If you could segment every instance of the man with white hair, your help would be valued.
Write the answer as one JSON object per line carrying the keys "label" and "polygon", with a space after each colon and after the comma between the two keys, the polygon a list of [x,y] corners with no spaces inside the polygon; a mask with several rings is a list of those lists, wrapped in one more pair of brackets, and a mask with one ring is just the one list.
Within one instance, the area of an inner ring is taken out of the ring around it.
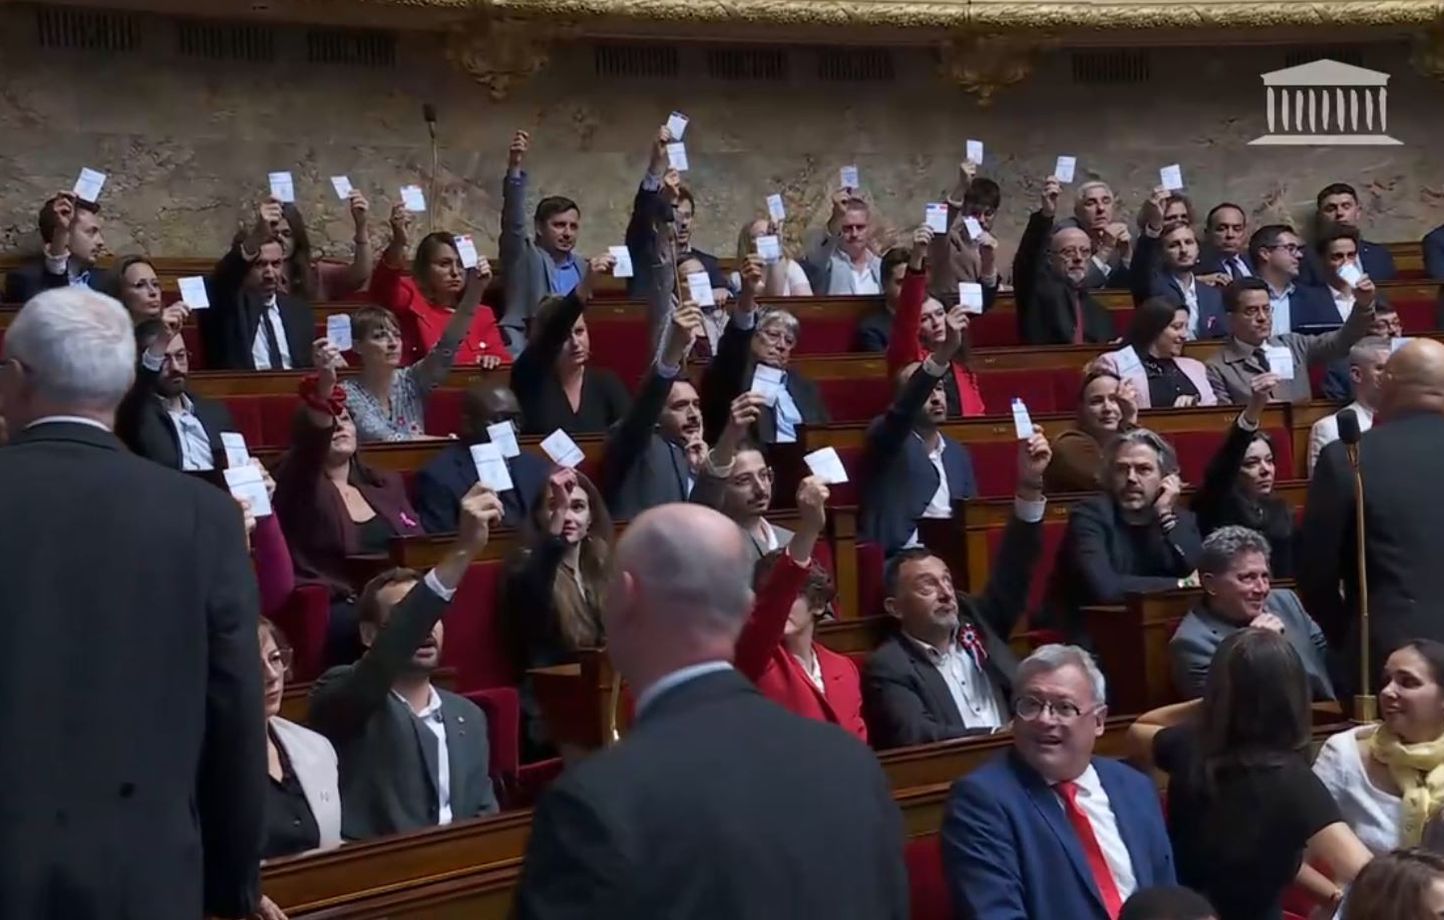
{"label": "man with white hair", "polygon": [[769,701],[729,663],[753,602],[742,536],[735,523],[709,508],[668,503],[638,516],[615,546],[615,576],[602,611],[610,656],[636,699],[634,725],[621,743],[569,768],[537,807],[516,904],[519,920],[543,918],[650,918],[817,917],[865,920],[908,917],[909,901],[900,817],[875,756],[839,727],[796,716]]}
{"label": "man with white hair", "polygon": [[942,829],[943,860],[957,915],[983,917],[1066,917],[1070,920],[1116,920],[1123,902],[1136,890],[1175,883],[1173,855],[1152,780],[1118,761],[1094,756],[1095,742],[1104,732],[1107,713],[1105,680],[1090,655],[1075,645],[1044,645],[1019,664],[1013,706],[1013,749],[955,783]]}
{"label": "man with white hair", "polygon": [[1094,251],[1084,283],[1084,289],[1128,288],[1133,242],[1127,224],[1116,219],[1116,197],[1110,185],[1102,180],[1092,180],[1081,183],[1076,192],[1073,216],[1060,221],[1059,228],[1073,227],[1083,230],[1092,242]]}
{"label": "man with white hair", "polygon": [[[1384,368],[1391,354],[1391,342],[1385,338],[1370,335],[1355,343],[1350,350],[1348,358],[1348,375],[1353,387],[1354,400],[1344,408],[1355,412],[1361,433],[1372,427],[1379,400]],[[1320,452],[1329,444],[1339,439],[1338,411],[1316,421],[1311,428],[1307,460],[1308,473],[1311,477]]]}
{"label": "man with white hair", "polygon": [[127,453],[112,431],[116,409],[134,380],[136,348],[130,317],[117,301],[82,287],[49,290],[28,301],[8,329],[0,356],[0,402],[12,438],[0,460],[0,581],[5,587],[0,664],[0,734],[12,755],[0,760],[0,880],[5,916],[75,920],[132,917],[165,920],[250,917],[257,908],[265,775],[265,750],[257,626],[258,600],[240,512],[234,501],[215,487]]}

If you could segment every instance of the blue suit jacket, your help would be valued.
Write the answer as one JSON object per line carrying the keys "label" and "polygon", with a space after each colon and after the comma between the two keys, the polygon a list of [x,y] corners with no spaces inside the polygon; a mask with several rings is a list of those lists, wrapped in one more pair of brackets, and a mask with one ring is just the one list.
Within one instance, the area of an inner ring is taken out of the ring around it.
{"label": "blue suit jacket", "polygon": [[[1152,297],[1163,297],[1181,305],[1185,303],[1184,292],[1176,280],[1162,270],[1162,256],[1160,238],[1142,234],[1138,240],[1136,253],[1130,268],[1129,283],[1135,306]],[[1197,339],[1223,338],[1228,335],[1222,289],[1195,281],[1195,290],[1199,310]],[[1202,271],[1196,267],[1195,273]]]}
{"label": "blue suit jacket", "polygon": [[[1391,254],[1386,246],[1361,239],[1359,243],[1359,260],[1361,269],[1375,282],[1394,280],[1397,276],[1397,271]],[[1296,283],[1318,286],[1326,286],[1328,272],[1317,252],[1311,246],[1306,248],[1301,259],[1300,273]]]}
{"label": "blue suit jacket", "polygon": [[1428,233],[1423,239],[1422,244],[1424,252],[1425,267],[1427,275],[1432,279],[1444,280],[1444,224]]}
{"label": "blue suit jacket", "polygon": [[[1073,920],[1107,920],[1107,914],[1078,838],[1052,790],[1037,773],[1010,751],[955,783],[942,828],[942,855],[956,917],[983,920],[1039,920],[1046,917]],[[1094,757],[1093,764],[1113,810],[1120,835],[1128,851],[1138,889],[1176,883],[1172,851],[1160,808],[1158,792],[1151,779],[1118,761]]]}
{"label": "blue suit jacket", "polygon": [[1294,288],[1289,297],[1290,309],[1290,331],[1297,332],[1303,329],[1315,332],[1320,330],[1337,328],[1343,325],[1344,320],[1340,316],[1328,288],[1304,283],[1301,276],[1295,281]]}
{"label": "blue suit jacket", "polygon": [[[447,446],[415,475],[413,486],[414,506],[420,515],[423,528],[429,533],[449,533],[457,530],[460,498],[479,480],[467,443],[458,441]],[[533,454],[524,451],[516,457],[508,458],[506,462],[514,487],[499,496],[504,512],[503,525],[519,528],[527,519],[541,494],[550,470],[549,464]]]}

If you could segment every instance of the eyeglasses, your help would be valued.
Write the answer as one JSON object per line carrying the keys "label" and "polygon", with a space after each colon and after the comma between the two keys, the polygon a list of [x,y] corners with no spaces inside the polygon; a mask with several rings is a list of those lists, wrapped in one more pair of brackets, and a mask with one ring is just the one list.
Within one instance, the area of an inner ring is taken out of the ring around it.
{"label": "eyeglasses", "polygon": [[770,467],[765,467],[754,474],[743,474],[731,477],[729,481],[730,485],[736,488],[744,488],[754,485],[763,486],[770,485],[773,480],[773,472]]}
{"label": "eyeglasses", "polygon": [[1282,249],[1291,254],[1298,254],[1302,252],[1304,248],[1300,245],[1291,243],[1285,244],[1280,243],[1266,248],[1273,249]]}
{"label": "eyeglasses", "polygon": [[756,335],[771,345],[780,345],[790,347],[794,346],[796,341],[794,336],[782,329],[774,327],[759,330]]}
{"label": "eyeglasses", "polygon": [[1046,700],[1030,696],[1022,696],[1015,701],[1014,712],[1018,718],[1029,721],[1037,719],[1046,711],[1050,713],[1060,721],[1071,722],[1086,714],[1096,711],[1098,707],[1096,705],[1085,710],[1070,701],[1062,700]]}
{"label": "eyeglasses", "polygon": [[1085,247],[1069,247],[1056,250],[1057,254],[1066,258],[1088,258],[1092,253],[1091,248]]}
{"label": "eyeglasses", "polygon": [[263,659],[264,667],[272,673],[283,675],[290,669],[294,655],[293,650],[289,648],[283,648],[275,650]]}

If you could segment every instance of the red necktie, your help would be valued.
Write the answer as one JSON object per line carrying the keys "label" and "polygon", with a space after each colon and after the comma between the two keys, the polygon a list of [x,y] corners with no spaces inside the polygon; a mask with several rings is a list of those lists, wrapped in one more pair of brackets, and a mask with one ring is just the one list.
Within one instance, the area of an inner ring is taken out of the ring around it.
{"label": "red necktie", "polygon": [[1112,920],[1116,920],[1121,910],[1122,902],[1113,874],[1105,858],[1088,816],[1077,805],[1078,785],[1073,781],[1063,781],[1053,787],[1063,798],[1066,814],[1078,837],[1108,915]]}

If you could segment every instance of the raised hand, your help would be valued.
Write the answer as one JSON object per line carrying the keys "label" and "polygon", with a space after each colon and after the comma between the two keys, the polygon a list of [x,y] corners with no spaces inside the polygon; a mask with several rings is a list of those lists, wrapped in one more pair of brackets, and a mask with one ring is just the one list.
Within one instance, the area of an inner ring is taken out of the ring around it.
{"label": "raised hand", "polygon": [[673,139],[667,126],[663,125],[659,129],[650,150],[649,173],[655,176],[662,176],[667,168],[669,161],[666,150],[667,143],[671,143]]}
{"label": "raised hand", "polygon": [[1375,284],[1368,275],[1363,275],[1353,289],[1358,304],[1368,307],[1374,303],[1377,292]]}
{"label": "raised hand", "polygon": [[969,325],[969,317],[960,305],[952,308],[947,313],[945,319],[945,339],[934,352],[933,357],[936,362],[947,365],[962,347],[964,335]]}
{"label": "raised hand", "polygon": [[959,185],[966,189],[976,177],[979,165],[968,159],[964,159],[959,165]]}
{"label": "raised hand", "polygon": [[1163,226],[1163,206],[1169,192],[1160,185],[1154,187],[1150,195],[1141,205],[1139,215],[1139,223],[1150,231],[1150,235],[1155,235],[1161,231]]}
{"label": "raised hand", "polygon": [[257,221],[259,226],[264,226],[269,233],[274,233],[278,230],[283,217],[283,203],[275,197],[268,197],[258,207]]}
{"label": "raised hand", "polygon": [[570,494],[577,485],[576,471],[566,467],[556,467],[548,477],[546,487],[549,509],[548,529],[554,535],[561,535]]}
{"label": "raised hand", "polygon": [[1045,180],[1040,199],[1040,211],[1045,216],[1051,218],[1056,215],[1058,199],[1061,193],[1061,181],[1055,176],[1050,176]]}
{"label": "raised hand", "polygon": [[508,170],[512,172],[520,171],[525,157],[529,150],[529,133],[518,129],[514,134],[508,149]]}
{"label": "raised hand", "polygon": [[392,236],[392,246],[405,246],[412,221],[411,212],[407,211],[404,202],[396,202],[392,207],[389,220]]}
{"label": "raised hand", "polygon": [[51,213],[55,219],[55,229],[50,239],[44,241],[47,249],[51,250],[53,255],[68,252],[69,242],[69,231],[75,214],[75,196],[70,191],[61,191],[56,194],[50,208]]}
{"label": "raised hand", "polygon": [[494,492],[478,483],[470,488],[460,501],[457,545],[459,549],[469,552],[473,557],[485,547],[489,539],[490,528],[500,523],[504,514],[501,502]]}
{"label": "raised hand", "polygon": [[814,535],[819,534],[824,530],[826,522],[825,506],[830,494],[827,485],[815,476],[807,476],[799,484],[796,496],[796,501],[799,514],[799,529],[808,530]]}
{"label": "raised hand", "polygon": [[348,207],[354,223],[356,234],[360,238],[366,231],[369,221],[369,202],[362,192],[353,188],[348,198]]}
{"label": "raised hand", "polygon": [[921,271],[925,264],[928,248],[933,241],[934,233],[932,229],[925,225],[921,225],[914,230],[912,237],[912,243],[909,258],[909,268],[914,271]]}
{"label": "raised hand", "polygon": [[1274,387],[1282,380],[1277,373],[1267,372],[1253,377],[1250,381],[1250,397],[1243,414],[1252,424],[1257,425],[1261,419],[1262,413],[1270,400]]}
{"label": "raised hand", "polygon": [[1120,405],[1121,421],[1128,426],[1136,425],[1138,414],[1138,396],[1136,387],[1132,380],[1123,380],[1120,384],[1117,394],[1117,398]]}
{"label": "raised hand", "polygon": [[1172,473],[1163,477],[1159,493],[1155,500],[1154,504],[1156,511],[1160,517],[1172,514],[1177,500],[1182,491],[1183,483],[1178,473]]}
{"label": "raised hand", "polygon": [[701,309],[691,300],[682,303],[674,310],[666,331],[661,363],[671,366],[679,366],[698,335],[703,335],[704,328]]}
{"label": "raised hand", "polygon": [[1052,458],[1052,448],[1041,427],[1035,424],[1033,436],[1025,441],[1019,441],[1018,462],[1018,495],[1026,500],[1036,500],[1041,497],[1044,473]]}

